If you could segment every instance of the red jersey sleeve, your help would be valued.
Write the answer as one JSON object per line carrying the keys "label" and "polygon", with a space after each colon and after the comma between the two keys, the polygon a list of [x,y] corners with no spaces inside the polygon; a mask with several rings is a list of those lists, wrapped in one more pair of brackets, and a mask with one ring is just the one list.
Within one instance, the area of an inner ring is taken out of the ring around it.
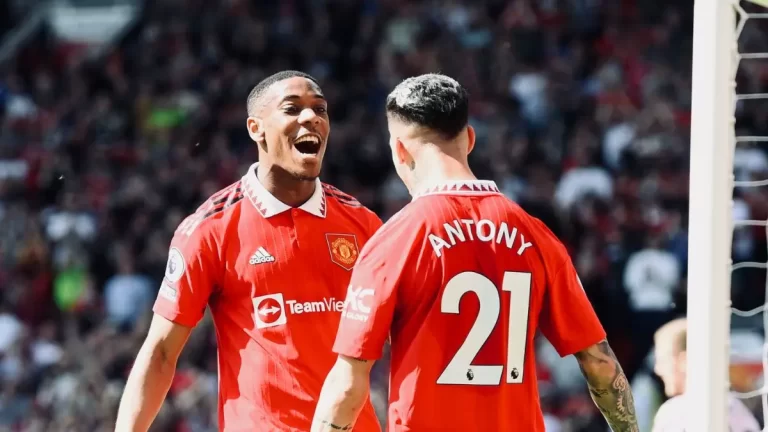
{"label": "red jersey sleeve", "polygon": [[381,220],[375,213],[371,212],[369,218],[369,237],[371,237],[382,227],[383,223]]}
{"label": "red jersey sleeve", "polygon": [[153,310],[157,314],[175,323],[189,327],[194,327],[202,318],[210,296],[216,283],[216,256],[214,252],[213,242],[203,229],[199,227],[191,232],[181,228],[188,225],[189,219],[180,225],[171,242],[165,276],[161,285]]}
{"label": "red jersey sleeve", "polygon": [[550,260],[552,267],[545,270],[553,272],[553,277],[549,279],[543,303],[539,322],[539,326],[543,334],[550,341],[557,351],[563,357],[583,350],[601,341],[606,338],[606,334],[581,284],[576,271],[564,246],[547,230],[552,239],[551,254],[544,258]]}
{"label": "red jersey sleeve", "polygon": [[[394,218],[380,228],[363,248],[353,271],[333,351],[344,356],[369,360],[379,359],[382,355],[383,347],[389,336],[390,328],[397,304],[397,290],[403,279],[409,253],[403,253],[403,245],[414,245],[416,241],[413,229],[408,229],[402,218]],[[393,243],[394,238],[400,239]]]}

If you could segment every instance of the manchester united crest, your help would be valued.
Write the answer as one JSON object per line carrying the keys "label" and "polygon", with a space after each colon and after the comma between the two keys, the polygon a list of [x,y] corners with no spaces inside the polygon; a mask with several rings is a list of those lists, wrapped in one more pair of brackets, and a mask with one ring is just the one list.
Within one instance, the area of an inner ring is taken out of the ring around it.
{"label": "manchester united crest", "polygon": [[355,235],[351,234],[332,234],[328,233],[326,237],[332,261],[341,267],[348,271],[352,270],[353,266],[356,261],[359,254],[359,251]]}

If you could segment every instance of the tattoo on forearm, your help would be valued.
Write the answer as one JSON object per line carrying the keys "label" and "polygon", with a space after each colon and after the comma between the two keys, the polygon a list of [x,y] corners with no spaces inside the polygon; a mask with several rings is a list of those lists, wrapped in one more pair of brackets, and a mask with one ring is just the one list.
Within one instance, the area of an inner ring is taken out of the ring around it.
{"label": "tattoo on forearm", "polygon": [[596,345],[575,355],[578,361],[582,372],[588,382],[590,393],[593,400],[614,432],[639,432],[632,392],[628,380],[606,340]]}
{"label": "tattoo on forearm", "polygon": [[323,420],[321,423],[326,426],[334,430],[346,431],[352,429],[352,425],[350,424],[343,426],[334,424],[331,422]]}

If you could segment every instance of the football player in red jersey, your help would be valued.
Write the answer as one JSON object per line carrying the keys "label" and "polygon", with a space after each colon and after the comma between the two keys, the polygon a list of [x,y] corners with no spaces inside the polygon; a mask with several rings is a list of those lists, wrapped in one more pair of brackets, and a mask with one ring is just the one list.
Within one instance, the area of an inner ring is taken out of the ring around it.
{"label": "football player in red jersey", "polygon": [[588,300],[563,244],[540,222],[501,194],[494,182],[476,179],[468,165],[468,155],[474,146],[475,133],[468,123],[468,96],[463,86],[447,76],[431,74],[405,80],[390,93],[386,105],[393,157],[397,171],[413,196],[413,201],[386,223],[362,250],[354,271],[334,348],[340,357],[326,379],[313,422],[313,432],[340,430],[353,426],[368,394],[369,373],[387,339],[391,339],[391,380],[388,431],[512,431],[545,432],[538,396],[533,340],[538,329],[549,339],[561,355],[576,355],[594,400],[615,432],[637,431],[633,399],[627,379],[606,340],[605,333]]}
{"label": "football player in red jersey", "polygon": [[[259,159],[239,181],[215,194],[179,226],[172,240],[166,274],[153,309],[155,314],[146,339],[136,359],[120,404],[116,431],[146,431],[159,410],[171,384],[179,354],[207,306],[211,310],[218,342],[219,398],[219,429],[223,431],[305,432],[310,429],[312,416],[325,377],[337,358],[331,351],[353,265],[358,257],[359,249],[381,225],[380,219],[353,198],[318,180],[330,130],[326,101],[314,77],[298,72],[286,71],[271,76],[257,85],[248,97],[247,131],[258,146]],[[355,431],[377,431],[381,429],[370,402],[366,402]]]}

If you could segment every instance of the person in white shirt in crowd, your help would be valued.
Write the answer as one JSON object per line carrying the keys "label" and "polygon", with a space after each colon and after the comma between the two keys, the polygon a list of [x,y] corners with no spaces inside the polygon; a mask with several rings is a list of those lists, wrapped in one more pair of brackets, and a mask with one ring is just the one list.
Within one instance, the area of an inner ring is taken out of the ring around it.
{"label": "person in white shirt in crowd", "polygon": [[[684,317],[669,322],[663,326],[654,335],[655,351],[655,372],[663,381],[665,393],[670,398],[657,411],[653,426],[652,432],[684,432],[688,418],[697,413],[688,404],[685,392],[687,353],[686,339],[687,335],[687,321]],[[732,394],[728,395],[729,432],[760,432],[760,427],[755,417],[743,403]]]}

